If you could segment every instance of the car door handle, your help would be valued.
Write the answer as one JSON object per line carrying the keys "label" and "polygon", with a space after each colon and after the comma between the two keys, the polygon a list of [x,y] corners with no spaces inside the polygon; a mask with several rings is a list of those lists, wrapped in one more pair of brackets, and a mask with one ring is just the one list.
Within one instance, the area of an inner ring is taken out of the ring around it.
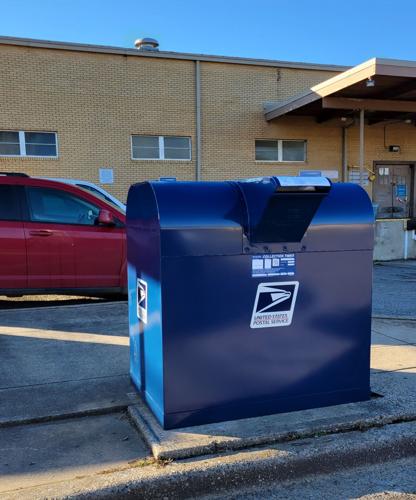
{"label": "car door handle", "polygon": [[49,236],[53,235],[53,231],[45,229],[40,229],[42,230],[33,230],[28,233],[32,236]]}

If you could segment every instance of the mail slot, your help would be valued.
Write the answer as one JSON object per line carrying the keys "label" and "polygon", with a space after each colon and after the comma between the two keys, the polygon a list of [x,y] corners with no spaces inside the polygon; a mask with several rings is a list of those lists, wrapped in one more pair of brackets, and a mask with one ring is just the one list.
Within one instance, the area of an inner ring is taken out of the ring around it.
{"label": "mail slot", "polygon": [[373,235],[373,210],[368,195],[358,184],[334,183],[323,177],[267,177],[245,180],[217,182],[147,182],[135,184],[130,188],[127,205],[127,227],[131,379],[162,426],[166,429],[365,400],[370,398],[369,373]]}

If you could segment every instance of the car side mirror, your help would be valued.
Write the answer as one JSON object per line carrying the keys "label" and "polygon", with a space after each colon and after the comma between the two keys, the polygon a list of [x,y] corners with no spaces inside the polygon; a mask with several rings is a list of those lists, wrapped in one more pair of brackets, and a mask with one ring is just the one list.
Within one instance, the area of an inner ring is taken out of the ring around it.
{"label": "car side mirror", "polygon": [[101,209],[100,211],[97,219],[98,225],[109,226],[113,226],[117,223],[116,222],[114,217],[110,211],[105,209]]}

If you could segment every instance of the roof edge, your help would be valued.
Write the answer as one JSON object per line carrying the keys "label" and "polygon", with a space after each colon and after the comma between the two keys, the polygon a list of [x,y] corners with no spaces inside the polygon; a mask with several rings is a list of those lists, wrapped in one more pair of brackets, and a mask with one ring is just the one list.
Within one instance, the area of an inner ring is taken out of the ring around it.
{"label": "roof edge", "polygon": [[407,77],[416,78],[416,61],[394,59],[376,58],[372,58],[367,60],[312,87],[306,91],[274,106],[270,106],[264,111],[265,119],[270,121],[298,108],[328,96],[335,92],[358,82],[377,75],[383,75]]}
{"label": "roof edge", "polygon": [[0,45],[9,45],[60,50],[98,53],[120,55],[157,58],[161,58],[185,60],[237,64],[286,68],[314,70],[342,72],[349,68],[348,66],[298,62],[273,60],[226,56],[188,53],[182,53],[170,51],[155,51],[149,52],[139,51],[134,48],[126,48],[110,46],[77,43],[71,42],[54,41],[4,36],[0,36]]}
{"label": "roof edge", "polygon": [[374,75],[376,72],[376,67],[382,60],[376,58],[372,58],[359,64],[312,87],[308,90],[294,96],[286,101],[279,104],[265,111],[265,119],[268,121],[283,115],[300,107],[320,99],[344,87],[346,80],[350,80],[349,84],[359,81]]}

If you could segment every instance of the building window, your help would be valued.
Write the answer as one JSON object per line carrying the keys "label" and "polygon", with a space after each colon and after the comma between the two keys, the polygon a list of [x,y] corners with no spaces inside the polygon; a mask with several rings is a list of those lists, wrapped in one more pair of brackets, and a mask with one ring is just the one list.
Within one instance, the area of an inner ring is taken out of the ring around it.
{"label": "building window", "polygon": [[255,157],[256,161],[279,162],[306,162],[306,140],[255,140]]}
{"label": "building window", "polygon": [[132,159],[149,160],[191,160],[191,139],[188,137],[164,136],[152,136],[134,135],[131,137],[132,155]]}
{"label": "building window", "polygon": [[53,132],[37,132],[15,131],[0,131],[0,156],[42,157],[57,157],[57,135]]}

